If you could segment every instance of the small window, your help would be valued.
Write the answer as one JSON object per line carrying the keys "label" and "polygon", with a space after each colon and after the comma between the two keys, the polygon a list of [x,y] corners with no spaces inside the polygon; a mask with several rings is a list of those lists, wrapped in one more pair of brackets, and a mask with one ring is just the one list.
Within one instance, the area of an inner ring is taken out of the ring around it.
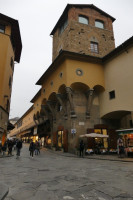
{"label": "small window", "polygon": [[51,84],[52,87],[53,85],[53,81],[52,80],[50,84]]}
{"label": "small window", "polygon": [[115,97],[115,91],[113,90],[114,91],[110,91],[109,94],[109,99],[114,99]]}
{"label": "small window", "polygon": [[98,47],[98,43],[94,42],[91,42],[90,46],[92,54],[93,53],[99,53]]}
{"label": "small window", "polygon": [[89,23],[88,17],[80,15],[78,19],[80,21],[78,22],[84,24],[88,25]]}
{"label": "small window", "polygon": [[63,73],[61,71],[59,75],[60,77],[61,79],[63,77]]}
{"label": "small window", "polygon": [[95,27],[99,28],[104,29],[104,22],[103,22],[99,20],[95,20]]}
{"label": "small window", "polygon": [[6,111],[9,111],[9,100],[7,99],[6,107]]}
{"label": "small window", "polygon": [[12,69],[14,69],[14,61],[12,57],[10,63]]}
{"label": "small window", "polygon": [[82,76],[83,75],[83,71],[81,69],[77,69],[76,72],[76,73],[78,76]]}
{"label": "small window", "polygon": [[62,34],[63,30],[64,31],[68,24],[68,20],[65,20],[61,27],[59,29],[59,34]]}
{"label": "small window", "polygon": [[12,78],[10,76],[9,81],[9,88],[11,88],[12,82]]}
{"label": "small window", "polygon": [[43,89],[43,93],[45,93],[45,89]]}
{"label": "small window", "polygon": [[0,31],[1,33],[5,33],[5,26],[1,24],[0,25]]}

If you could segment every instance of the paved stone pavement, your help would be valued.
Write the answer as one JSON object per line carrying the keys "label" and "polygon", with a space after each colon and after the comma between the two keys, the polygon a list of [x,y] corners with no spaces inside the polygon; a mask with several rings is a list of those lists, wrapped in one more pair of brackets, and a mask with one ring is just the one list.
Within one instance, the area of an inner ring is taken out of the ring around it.
{"label": "paved stone pavement", "polygon": [[40,155],[36,156],[32,159],[29,156],[28,146],[24,145],[21,153],[21,157],[17,160],[15,156],[0,159],[0,182],[7,185],[9,188],[9,192],[5,199],[6,200],[68,200],[72,199],[77,200],[86,200],[84,199],[93,200],[133,200],[133,162],[126,162],[103,160],[80,158],[69,154],[57,153],[47,150],[42,150]]}

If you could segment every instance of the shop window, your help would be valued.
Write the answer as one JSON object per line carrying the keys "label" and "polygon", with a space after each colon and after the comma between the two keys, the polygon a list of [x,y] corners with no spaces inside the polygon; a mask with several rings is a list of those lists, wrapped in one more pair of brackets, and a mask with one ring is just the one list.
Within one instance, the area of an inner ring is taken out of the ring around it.
{"label": "shop window", "polygon": [[0,25],[0,33],[5,33],[5,26],[1,24]]}
{"label": "shop window", "polygon": [[95,42],[91,42],[90,47],[92,53],[99,53],[98,45],[99,44]]}
{"label": "shop window", "polygon": [[60,149],[63,145],[63,131],[58,131],[58,147],[60,147]]}
{"label": "shop window", "polygon": [[95,27],[99,28],[104,29],[104,22],[99,20],[95,20]]}
{"label": "shop window", "polygon": [[114,99],[115,97],[115,91],[113,90],[114,91],[110,91],[109,94],[109,99]]}
{"label": "shop window", "polygon": [[79,23],[85,24],[88,25],[89,24],[89,20],[88,17],[81,15],[79,15],[78,19]]}
{"label": "shop window", "polygon": [[68,21],[67,18],[59,29],[59,35],[63,33],[63,32],[67,26],[68,25]]}

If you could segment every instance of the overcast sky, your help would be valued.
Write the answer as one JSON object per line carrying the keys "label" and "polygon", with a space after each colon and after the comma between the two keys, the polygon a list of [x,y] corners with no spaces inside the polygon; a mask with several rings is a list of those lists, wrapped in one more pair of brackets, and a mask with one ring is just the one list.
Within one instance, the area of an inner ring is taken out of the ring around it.
{"label": "overcast sky", "polygon": [[133,35],[133,0],[47,0],[49,1],[43,0],[0,0],[0,13],[1,13],[18,20],[19,22],[23,48],[22,51],[20,63],[15,65],[14,77],[13,84],[11,104],[10,113],[10,118],[17,117],[21,117],[27,110],[31,105],[30,101],[40,88],[40,87],[35,84],[41,76],[46,70],[50,65],[52,61],[52,39],[50,36],[50,34],[57,21],[61,15],[67,4],[93,4],[102,10],[113,16],[117,20],[113,23],[115,40],[116,47],[122,43]]}

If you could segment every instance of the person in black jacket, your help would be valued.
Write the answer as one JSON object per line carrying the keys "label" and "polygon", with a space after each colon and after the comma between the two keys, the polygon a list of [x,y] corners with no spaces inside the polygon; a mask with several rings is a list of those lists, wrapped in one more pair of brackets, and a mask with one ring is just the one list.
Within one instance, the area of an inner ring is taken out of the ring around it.
{"label": "person in black jacket", "polygon": [[35,148],[35,144],[31,139],[30,147],[29,145],[30,156],[32,156],[32,159],[34,154]]}
{"label": "person in black jacket", "polygon": [[17,152],[16,157],[17,155],[16,159],[17,158],[20,156],[20,152],[22,147],[22,141],[20,140],[18,140],[16,144],[16,148]]}
{"label": "person in black jacket", "polygon": [[84,148],[85,146],[83,142],[83,140],[81,140],[80,143],[79,147],[80,153],[80,158],[82,156],[83,157]]}

